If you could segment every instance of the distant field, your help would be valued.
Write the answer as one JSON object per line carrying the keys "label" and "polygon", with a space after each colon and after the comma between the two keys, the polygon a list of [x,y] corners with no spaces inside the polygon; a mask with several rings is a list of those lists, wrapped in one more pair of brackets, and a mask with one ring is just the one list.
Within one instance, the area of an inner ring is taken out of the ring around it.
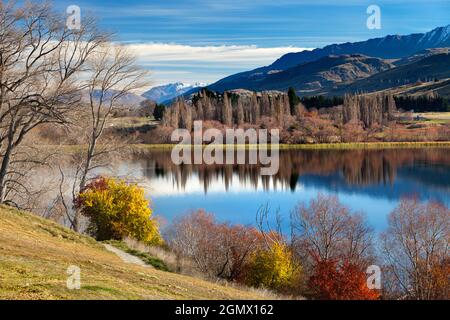
{"label": "distant field", "polygon": [[116,117],[118,118],[113,118],[110,120],[109,127],[120,128],[129,128],[138,127],[146,125],[154,125],[155,121],[152,119],[145,117]]}
{"label": "distant field", "polygon": [[414,116],[420,116],[424,117],[428,119],[443,119],[450,120],[450,112],[429,112],[427,113],[415,113]]}
{"label": "distant field", "polygon": [[450,123],[450,112],[430,112],[428,113],[414,113],[414,117],[418,117],[425,118],[427,122],[428,121],[435,123]]}

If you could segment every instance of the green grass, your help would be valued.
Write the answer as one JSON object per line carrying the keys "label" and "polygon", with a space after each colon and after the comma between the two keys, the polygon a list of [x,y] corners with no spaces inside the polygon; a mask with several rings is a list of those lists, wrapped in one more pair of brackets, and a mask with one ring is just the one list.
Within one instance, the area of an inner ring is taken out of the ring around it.
{"label": "green grass", "polygon": [[105,241],[105,243],[107,243],[127,253],[137,257],[139,258],[147,264],[150,265],[159,270],[168,272],[170,271],[166,264],[161,260],[146,253],[133,249],[129,247],[122,241],[113,240]]}

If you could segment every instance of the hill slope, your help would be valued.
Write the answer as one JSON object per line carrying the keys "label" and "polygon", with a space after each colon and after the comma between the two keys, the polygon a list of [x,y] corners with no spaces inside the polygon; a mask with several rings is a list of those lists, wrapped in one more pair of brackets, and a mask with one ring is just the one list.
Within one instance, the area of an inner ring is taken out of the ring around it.
{"label": "hill slope", "polygon": [[441,53],[426,57],[420,60],[378,73],[364,79],[359,80],[347,85],[340,86],[336,90],[325,92],[330,95],[341,95],[345,93],[361,91],[368,92],[383,90],[409,84],[413,84],[419,81],[431,81],[434,79],[444,79],[450,77],[450,54],[445,53]]}
{"label": "hill slope", "polygon": [[[107,251],[101,244],[90,238],[71,231],[45,219],[4,206],[0,206],[0,299],[263,299],[262,295],[255,293],[218,285],[194,278],[124,263],[113,253]],[[67,268],[72,265],[81,267],[81,290],[70,290],[66,288]]]}
{"label": "hill slope", "polygon": [[253,79],[251,89],[256,91],[269,90],[276,90],[287,91],[289,87],[293,87],[299,91],[311,91],[329,88],[341,83],[347,83],[362,79],[383,71],[391,69],[393,66],[388,62],[378,58],[374,58],[356,54],[357,55],[328,56],[312,62],[303,64],[289,69],[268,75],[263,80]]}

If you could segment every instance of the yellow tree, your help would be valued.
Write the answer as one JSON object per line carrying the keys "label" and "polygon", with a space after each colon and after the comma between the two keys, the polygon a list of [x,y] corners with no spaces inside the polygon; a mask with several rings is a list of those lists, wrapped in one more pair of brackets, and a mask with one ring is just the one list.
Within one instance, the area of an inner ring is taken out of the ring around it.
{"label": "yellow tree", "polygon": [[97,240],[119,240],[128,237],[150,244],[160,244],[162,241],[158,228],[158,223],[151,217],[152,212],[149,206],[149,202],[144,195],[144,190],[135,184],[128,184],[124,181],[111,178],[99,177],[88,184],[86,188],[81,192],[76,200],[76,206],[89,220],[88,232],[97,238]]}
{"label": "yellow tree", "polygon": [[279,242],[273,242],[270,247],[259,250],[254,253],[251,258],[248,267],[248,274],[246,278],[246,281],[248,285],[256,287],[264,287],[274,289],[283,289],[293,285],[296,281],[299,274],[299,269],[294,265],[293,260],[292,251],[286,245]]}

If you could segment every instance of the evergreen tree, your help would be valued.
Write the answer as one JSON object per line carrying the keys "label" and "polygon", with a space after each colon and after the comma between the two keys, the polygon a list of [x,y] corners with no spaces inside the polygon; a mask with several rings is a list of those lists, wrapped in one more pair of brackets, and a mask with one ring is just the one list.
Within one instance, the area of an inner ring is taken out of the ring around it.
{"label": "evergreen tree", "polygon": [[288,91],[289,104],[290,108],[290,114],[293,115],[295,114],[296,110],[295,110],[297,105],[300,103],[300,99],[297,95],[294,88],[292,87],[290,87]]}
{"label": "evergreen tree", "polygon": [[161,121],[163,117],[166,110],[166,108],[164,104],[156,104],[155,109],[154,107],[153,115],[155,119],[156,120]]}

